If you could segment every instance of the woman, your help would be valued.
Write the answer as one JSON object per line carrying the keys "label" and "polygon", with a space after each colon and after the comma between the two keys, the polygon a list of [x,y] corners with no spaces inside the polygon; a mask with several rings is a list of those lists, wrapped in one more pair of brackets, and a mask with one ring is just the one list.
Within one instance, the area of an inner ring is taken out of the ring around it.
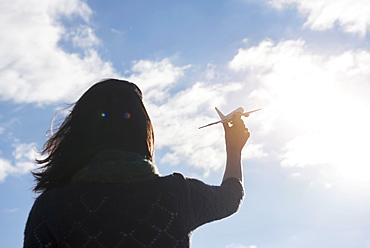
{"label": "woman", "polygon": [[227,157],[226,167],[222,184],[218,186],[209,186],[198,180],[187,178],[177,173],[163,177],[159,175],[153,162],[154,142],[153,130],[150,119],[143,104],[141,90],[134,84],[123,80],[109,79],[92,86],[77,102],[58,130],[45,144],[43,153],[48,155],[45,159],[36,161],[41,165],[39,172],[33,172],[37,183],[33,191],[42,193],[36,200],[29,215],[25,231],[24,247],[185,247],[189,247],[190,233],[203,224],[226,217],[236,212],[243,197],[241,158],[241,151],[250,135],[239,115],[232,122],[232,127],[224,123]]}

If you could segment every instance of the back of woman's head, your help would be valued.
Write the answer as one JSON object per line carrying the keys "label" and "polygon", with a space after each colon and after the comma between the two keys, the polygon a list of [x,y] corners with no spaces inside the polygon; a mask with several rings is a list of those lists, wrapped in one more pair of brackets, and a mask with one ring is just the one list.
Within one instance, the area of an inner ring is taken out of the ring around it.
{"label": "back of woman's head", "polygon": [[142,94],[140,90],[135,84],[125,81],[113,79],[108,79],[94,85],[82,95],[57,131],[45,144],[43,152],[49,156],[46,159],[38,160],[38,163],[43,165],[39,173],[33,172],[37,182],[34,191],[44,191],[54,187],[61,186],[68,183],[75,172],[86,165],[98,151],[110,148],[118,148],[135,152],[151,160],[153,159],[153,152],[154,140],[153,131],[150,119],[142,102]]}
{"label": "back of woman's head", "polygon": [[142,95],[140,90],[135,84],[124,81],[110,79],[94,85],[78,100],[70,115],[70,136],[75,139],[85,147],[92,145],[99,150],[115,146],[130,150],[152,159],[152,145],[150,141],[152,134],[152,130],[150,120],[142,101]]}

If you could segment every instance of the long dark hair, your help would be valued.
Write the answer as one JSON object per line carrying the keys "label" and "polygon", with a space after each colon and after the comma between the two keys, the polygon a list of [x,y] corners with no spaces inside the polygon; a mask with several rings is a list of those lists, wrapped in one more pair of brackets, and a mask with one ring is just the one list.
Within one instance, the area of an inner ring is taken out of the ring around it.
{"label": "long dark hair", "polygon": [[37,163],[43,165],[37,170],[40,172],[32,172],[35,178],[36,184],[34,188],[34,192],[43,192],[56,187],[62,186],[69,183],[76,171],[87,165],[91,159],[98,151],[112,147],[117,147],[140,154],[150,160],[153,160],[154,146],[154,137],[152,125],[149,117],[142,101],[142,94],[139,88],[134,84],[126,81],[114,79],[108,79],[95,84],[86,91],[76,103],[70,113],[65,119],[55,134],[52,135],[45,144],[41,154],[48,154],[45,159],[36,160]]}

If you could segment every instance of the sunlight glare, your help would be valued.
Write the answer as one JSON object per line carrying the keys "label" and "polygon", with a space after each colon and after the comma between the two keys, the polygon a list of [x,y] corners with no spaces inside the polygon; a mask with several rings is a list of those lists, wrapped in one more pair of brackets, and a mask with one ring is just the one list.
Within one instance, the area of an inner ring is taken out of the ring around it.
{"label": "sunlight glare", "polygon": [[[327,72],[311,66],[310,74],[292,66],[291,70],[299,70],[294,73],[271,73],[265,79],[266,90],[271,98],[270,112],[281,126],[287,136],[291,135],[290,139],[284,149],[281,165],[291,167],[302,167],[310,165],[318,165],[329,166],[334,169],[337,176],[336,180],[340,183],[344,181],[349,183],[364,184],[370,185],[370,155],[368,151],[370,136],[370,118],[368,114],[370,103],[362,94],[353,89],[354,85],[338,81],[335,76]],[[304,75],[297,78],[293,76],[301,73]],[[279,72],[285,71],[280,69]]]}

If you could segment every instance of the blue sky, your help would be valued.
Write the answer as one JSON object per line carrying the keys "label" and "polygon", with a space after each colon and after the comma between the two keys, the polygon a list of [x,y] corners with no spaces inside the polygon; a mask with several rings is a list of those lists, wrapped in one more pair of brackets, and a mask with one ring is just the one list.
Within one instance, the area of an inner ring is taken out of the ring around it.
{"label": "blue sky", "polygon": [[146,106],[154,124],[156,143],[155,161],[163,175],[179,171],[185,175],[198,178],[210,184],[220,184],[225,161],[222,126],[218,124],[198,131],[198,127],[218,119],[214,106],[226,113],[240,106],[247,110],[264,108],[244,120],[252,134],[243,154],[244,181],[246,192],[244,203],[237,214],[224,220],[205,225],[194,232],[192,247],[239,248],[328,248],[370,248],[370,157],[369,153],[370,67],[370,6],[366,0],[305,0],[153,1],[1,0],[0,7],[0,247],[21,247],[26,218],[36,196],[31,191],[33,180],[29,172],[37,166],[32,162],[45,141],[52,122],[57,126],[63,118],[68,103],[72,103],[92,84],[104,78],[115,77],[133,81],[142,89]]}

